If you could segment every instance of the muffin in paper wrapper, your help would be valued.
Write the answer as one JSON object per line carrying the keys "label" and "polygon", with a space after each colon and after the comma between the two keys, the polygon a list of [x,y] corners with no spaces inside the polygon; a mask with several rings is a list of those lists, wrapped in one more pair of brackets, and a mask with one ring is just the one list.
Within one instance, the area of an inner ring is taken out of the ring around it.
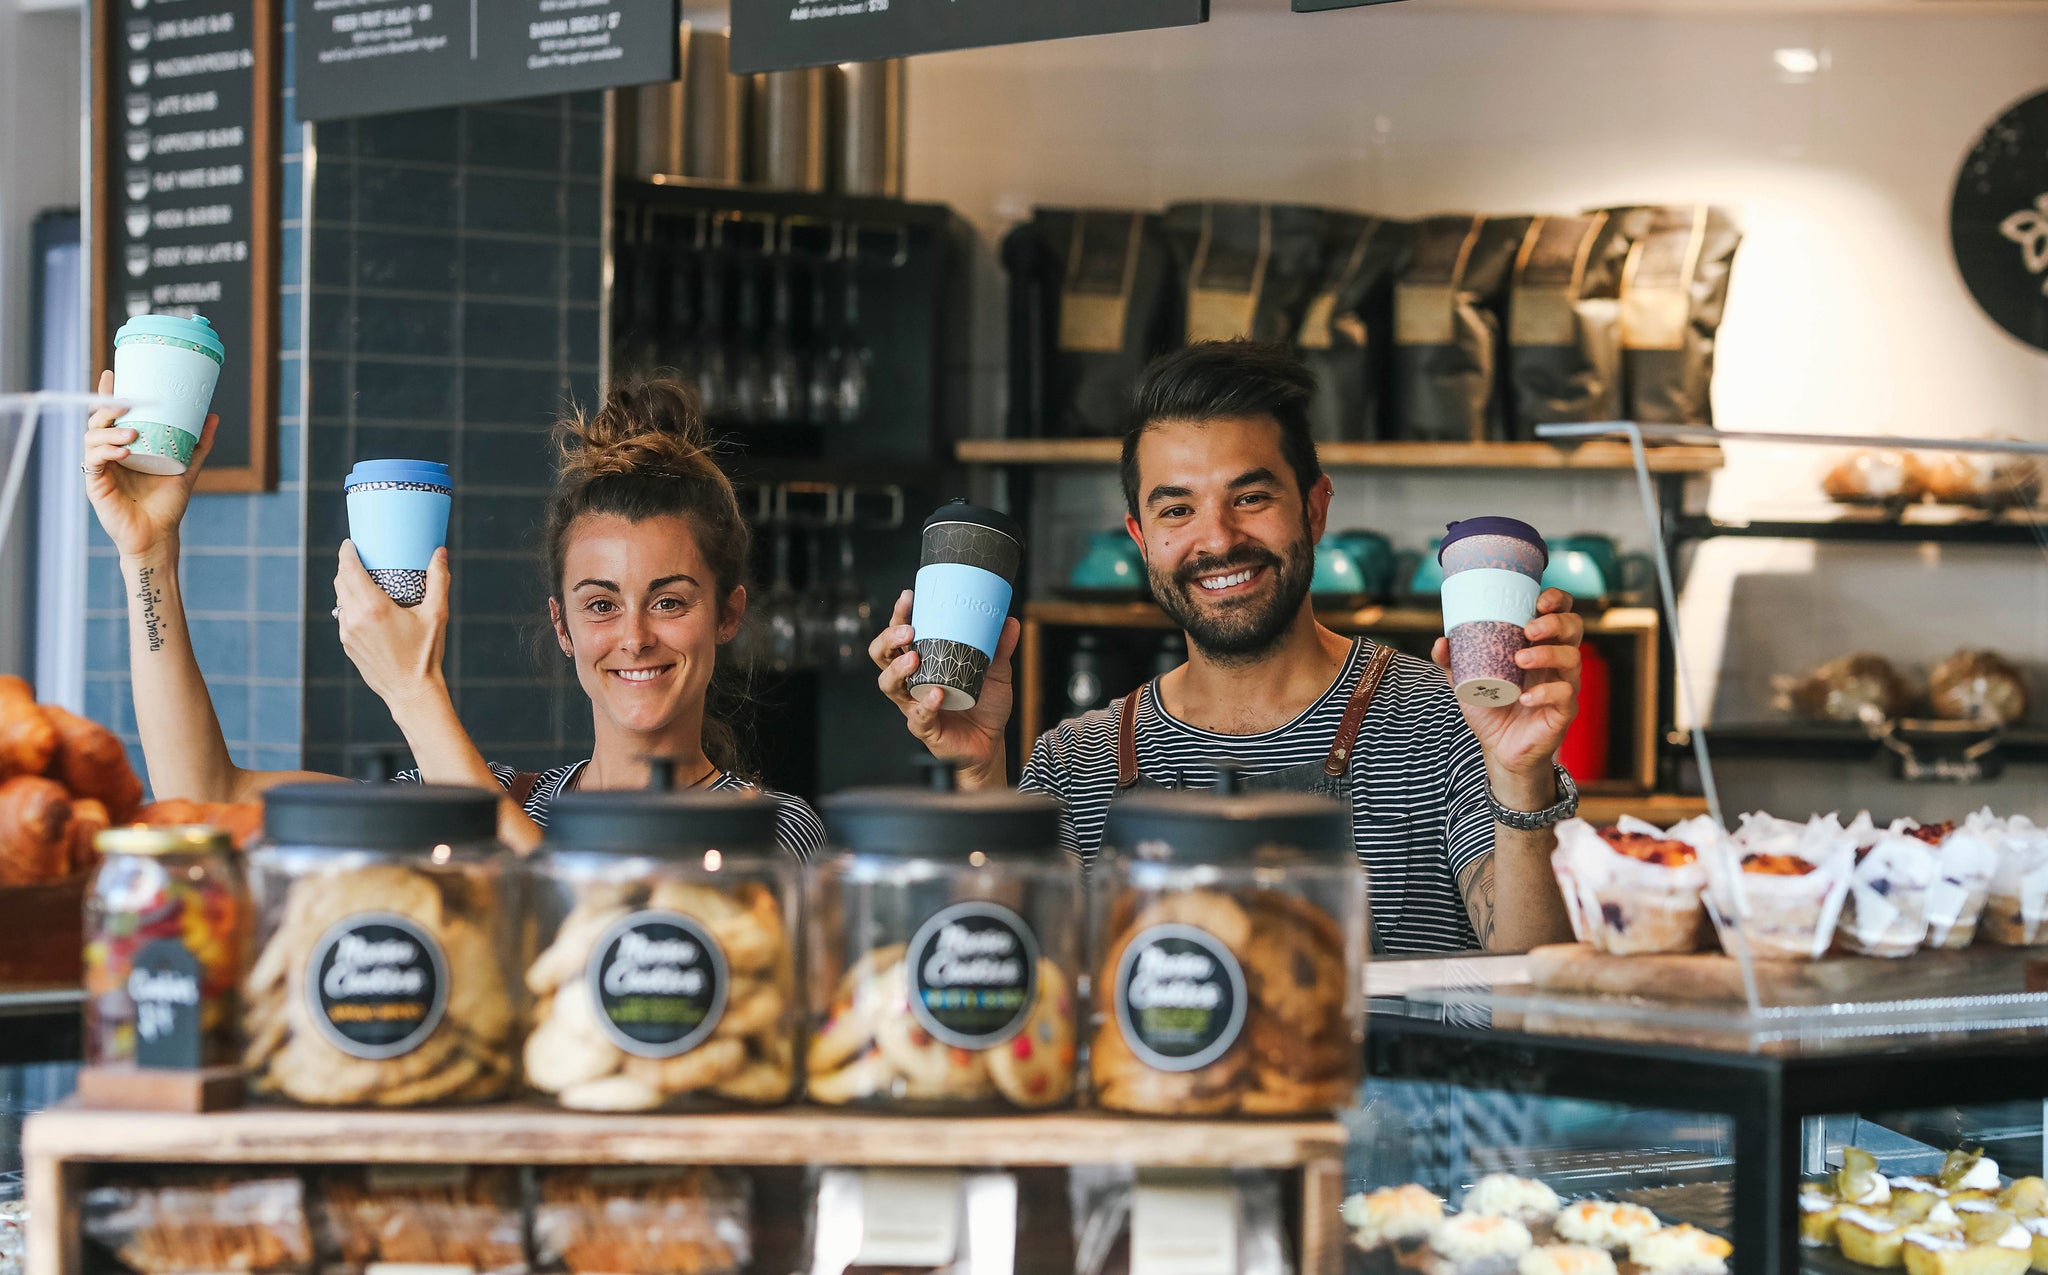
{"label": "muffin in paper wrapper", "polygon": [[[1743,815],[1732,838],[1734,854],[1709,859],[1713,898],[1721,923],[1739,926],[1755,959],[1811,961],[1825,954],[1830,947],[1849,887],[1854,861],[1854,843],[1834,815],[1817,816],[1802,824],[1758,812]],[[1767,872],[1757,868],[1788,857],[1813,866],[1803,873]],[[1734,942],[1724,933],[1723,946],[1733,952]]]}
{"label": "muffin in paper wrapper", "polygon": [[1867,811],[1859,814],[1846,830],[1857,845],[1857,859],[1837,931],[1838,943],[1844,950],[1858,954],[1893,958],[1909,956],[1920,948],[1928,933],[1927,901],[1937,874],[1935,853],[1928,845],[1902,830],[1877,831]]}
{"label": "muffin in paper wrapper", "polygon": [[[1950,831],[1935,850],[1936,875],[1927,892],[1926,913],[1928,926],[1925,948],[1958,949],[1968,947],[1975,939],[1986,904],[1999,857],[1988,828],[1981,824],[1974,828],[1967,823]],[[1893,824],[1894,831],[1903,831],[1904,819]]]}
{"label": "muffin in paper wrapper", "polygon": [[1986,809],[1966,819],[1962,828],[1983,837],[1992,844],[1997,857],[1979,929],[1986,942],[2008,946],[2031,946],[2048,944],[2048,829],[2039,828],[2023,815],[1999,820]]}
{"label": "muffin in paper wrapper", "polygon": [[1666,831],[1626,815],[1616,825],[1618,831],[1685,843],[1695,851],[1694,861],[1673,867],[1634,858],[1613,848],[1590,823],[1576,818],[1559,825],[1552,863],[1577,939],[1602,952],[1616,955],[1695,952],[1700,946],[1704,917],[1701,895],[1707,881],[1703,860],[1710,856],[1719,830],[1710,819],[1689,820]]}

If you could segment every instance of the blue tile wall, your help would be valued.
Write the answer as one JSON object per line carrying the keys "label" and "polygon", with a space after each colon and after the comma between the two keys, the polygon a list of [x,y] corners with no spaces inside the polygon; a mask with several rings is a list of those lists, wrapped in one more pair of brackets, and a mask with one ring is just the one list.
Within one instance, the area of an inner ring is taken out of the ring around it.
{"label": "blue tile wall", "polygon": [[[281,185],[278,394],[279,487],[273,493],[195,496],[181,534],[184,553],[181,575],[194,643],[229,749],[238,764],[259,769],[291,769],[302,764],[301,683],[304,493],[301,317],[305,280],[301,129],[296,116],[291,71],[294,34],[288,21],[285,28]],[[113,547],[94,522],[88,548],[86,712],[117,730],[146,776],[135,727],[126,638],[125,591]]]}
{"label": "blue tile wall", "polygon": [[[584,94],[319,124],[308,317],[307,565],[303,595],[305,765],[352,776],[410,762],[386,707],[362,683],[340,648],[330,619],[332,556],[348,529],[341,480],[358,458],[411,456],[450,463],[459,491],[449,534],[456,607],[444,665],[457,707],[480,748],[493,760],[531,768],[588,754],[589,708],[545,636],[545,588],[534,546],[551,475],[547,430],[568,397],[596,393],[603,97]],[[252,705],[252,731],[265,728],[263,704]]]}

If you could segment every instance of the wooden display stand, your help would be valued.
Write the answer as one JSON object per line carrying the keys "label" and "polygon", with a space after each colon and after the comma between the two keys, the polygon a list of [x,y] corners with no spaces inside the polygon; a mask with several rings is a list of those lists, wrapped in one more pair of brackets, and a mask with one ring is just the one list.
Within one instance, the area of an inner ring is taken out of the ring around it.
{"label": "wooden display stand", "polygon": [[1292,1177],[1302,1222],[1297,1244],[1303,1275],[1337,1275],[1342,1266],[1343,1127],[1334,1121],[1208,1121],[1124,1118],[1086,1113],[950,1119],[849,1114],[801,1107],[750,1114],[646,1116],[583,1115],[520,1105],[402,1112],[260,1108],[204,1115],[88,1111],[70,1104],[31,1116],[23,1133],[30,1221],[28,1275],[83,1275],[79,1211],[91,1167],[104,1165],[303,1166],[362,1164],[649,1165],[949,1167],[1060,1167],[1080,1165],[1265,1169]]}

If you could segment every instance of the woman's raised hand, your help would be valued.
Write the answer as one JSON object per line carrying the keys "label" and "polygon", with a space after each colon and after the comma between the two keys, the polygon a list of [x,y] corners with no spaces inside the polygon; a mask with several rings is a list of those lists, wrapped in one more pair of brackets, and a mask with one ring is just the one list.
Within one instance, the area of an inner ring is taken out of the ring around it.
{"label": "woman's raised hand", "polygon": [[424,598],[416,607],[401,607],[390,599],[365,570],[351,541],[343,541],[334,583],[340,636],[344,649],[367,683],[397,714],[399,702],[443,685],[442,672],[449,612],[450,574],[445,547],[436,551],[428,566]]}
{"label": "woman's raised hand", "polygon": [[[154,475],[127,468],[119,463],[139,434],[117,422],[127,409],[102,409],[89,416],[82,460],[87,494],[100,522],[123,558],[135,561],[176,542],[178,525],[186,512],[192,491],[213,443],[218,422],[217,415],[208,415],[186,472],[176,475]],[[97,391],[105,396],[113,392],[113,372],[102,371]]]}

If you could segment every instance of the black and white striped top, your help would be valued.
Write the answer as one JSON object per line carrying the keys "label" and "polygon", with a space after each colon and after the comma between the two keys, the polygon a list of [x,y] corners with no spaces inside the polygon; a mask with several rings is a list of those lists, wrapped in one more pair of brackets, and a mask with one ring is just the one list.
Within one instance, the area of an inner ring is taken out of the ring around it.
{"label": "black and white striped top", "polygon": [[[825,832],[819,817],[803,799],[769,789],[765,795],[776,805],[775,835],[780,846],[807,862],[817,848],[824,844]],[[523,805],[524,812],[540,827],[547,827],[549,806],[557,796],[569,789],[588,763],[586,759],[542,771]],[[758,787],[733,773],[722,769],[715,779],[702,787],[709,791],[747,791]],[[489,767],[501,785],[509,791],[517,771],[511,767],[490,762]],[[394,782],[421,782],[418,770],[409,770],[394,777]]]}
{"label": "black and white striped top", "polygon": [[[1364,720],[1350,764],[1354,849],[1368,871],[1375,947],[1390,954],[1466,950],[1479,947],[1456,882],[1460,874],[1494,849],[1494,824],[1483,755],[1440,670],[1423,660],[1396,655]],[[1332,686],[1294,720],[1266,733],[1238,736],[1206,731],[1179,721],[1165,711],[1149,683],[1142,691],[1136,722],[1138,765],[1143,778],[1165,787],[1213,787],[1215,759],[1229,760],[1250,777],[1327,758],[1349,698],[1370,661],[1375,645],[1361,637]],[[1091,860],[1100,842],[1106,811],[1116,790],[1119,702],[1062,723],[1039,738],[1023,771],[1020,788],[1053,794],[1066,804],[1062,833],[1069,850]]]}

